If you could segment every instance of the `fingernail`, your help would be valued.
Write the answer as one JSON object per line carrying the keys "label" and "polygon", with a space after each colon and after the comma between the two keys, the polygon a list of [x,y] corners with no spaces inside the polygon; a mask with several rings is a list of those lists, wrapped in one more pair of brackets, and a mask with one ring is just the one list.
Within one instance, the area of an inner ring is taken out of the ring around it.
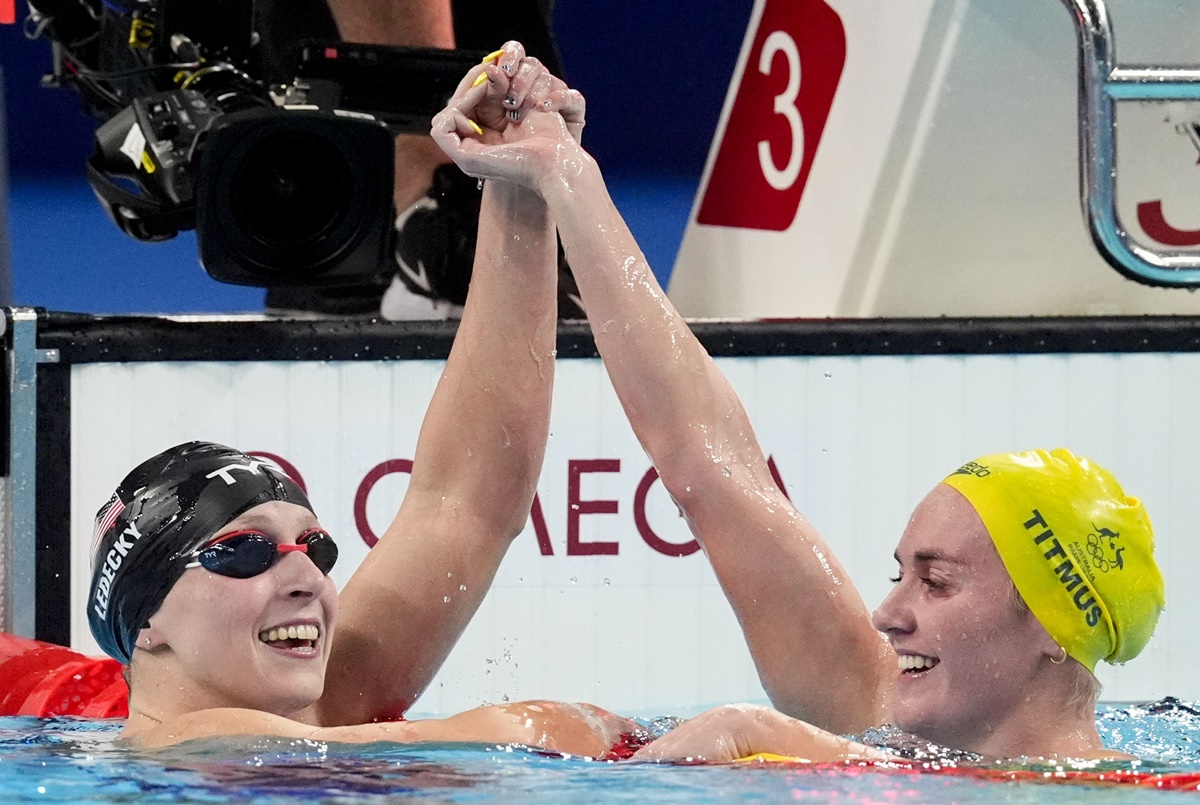
{"label": "fingernail", "polygon": [[481,85],[485,83],[489,80],[486,72],[482,72],[473,83],[471,87],[476,87]]}
{"label": "fingernail", "polygon": [[481,127],[474,120],[468,119],[468,121],[476,134],[481,136],[483,135],[483,131]]}
{"label": "fingernail", "polygon": [[520,110],[512,110],[508,112],[508,116],[515,121],[520,119]]}
{"label": "fingernail", "polygon": [[497,50],[496,50],[484,57],[481,63],[493,62],[499,59],[500,56],[504,54],[504,49],[502,48]]}
{"label": "fingernail", "polygon": [[508,106],[516,106],[516,99],[514,95],[509,95],[504,98],[503,103]]}

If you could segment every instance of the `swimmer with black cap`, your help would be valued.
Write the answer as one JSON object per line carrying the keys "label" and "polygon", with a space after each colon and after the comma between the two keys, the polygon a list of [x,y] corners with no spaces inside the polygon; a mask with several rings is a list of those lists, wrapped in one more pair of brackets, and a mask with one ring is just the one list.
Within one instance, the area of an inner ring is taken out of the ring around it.
{"label": "swimmer with black cap", "polygon": [[[263,735],[337,741],[451,741],[514,742],[593,756],[604,753],[632,724],[593,707],[537,702],[482,708],[443,720],[383,723],[402,714],[429,682],[477,608],[509,544],[526,524],[547,439],[556,331],[556,244],[543,201],[511,183],[491,182],[485,187],[474,278],[455,342],[422,425],[407,492],[394,520],[339,596],[328,574],[337,558],[336,537],[325,532],[303,491],[273,463],[218,444],[195,442],[170,448],[131,471],[97,516],[91,591],[86,605],[91,629],[104,651],[127,665],[130,714],[122,737],[147,748],[218,735]],[[546,100],[551,107],[566,98],[566,88],[512,42],[469,73],[458,91],[477,107],[489,138],[513,137],[524,113]]]}
{"label": "swimmer with black cap", "polygon": [[1092,670],[1097,660],[1124,661],[1138,654],[1152,632],[1164,600],[1148,517],[1106,471],[1063,450],[987,457],[951,476],[920,502],[896,550],[899,571],[894,591],[872,616],[828,544],[778,488],[738,396],[665,295],[607,193],[600,170],[562,125],[515,144],[483,143],[464,130],[433,135],[466,173],[521,183],[545,198],[574,272],[601,356],[632,427],[711,562],[741,625],[765,688],[777,708],[725,707],[693,720],[646,748],[638,756],[725,759],[765,751],[831,761],[866,751],[835,736],[889,723],[949,747],[989,756],[1108,757],[1093,720],[1098,689]]}

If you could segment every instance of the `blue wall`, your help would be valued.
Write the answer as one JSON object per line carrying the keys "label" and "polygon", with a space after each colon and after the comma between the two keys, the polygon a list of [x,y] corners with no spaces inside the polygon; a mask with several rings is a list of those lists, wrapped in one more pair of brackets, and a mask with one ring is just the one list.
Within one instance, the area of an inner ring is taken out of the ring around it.
{"label": "blue wall", "polygon": [[[589,101],[586,145],[604,167],[617,201],[659,275],[664,281],[673,262],[752,5],[749,0],[708,4],[678,2],[595,3],[582,0],[559,0],[555,23],[569,81],[584,92]],[[11,180],[10,222],[14,301],[55,309],[94,312],[163,312],[259,310],[262,290],[223,285],[209,279],[196,261],[194,236],[187,234],[167,244],[142,245],[121,234],[103,213],[82,178],[94,126],[71,91],[43,89],[38,81],[50,64],[48,43],[25,41],[19,26],[0,26],[0,66],[4,71]]]}

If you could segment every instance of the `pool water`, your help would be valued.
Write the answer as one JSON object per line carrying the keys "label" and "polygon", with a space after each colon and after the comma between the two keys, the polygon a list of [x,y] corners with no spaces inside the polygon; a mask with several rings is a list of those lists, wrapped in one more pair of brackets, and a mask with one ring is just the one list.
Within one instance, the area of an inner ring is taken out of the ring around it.
{"label": "pool water", "polygon": [[[0,792],[5,803],[157,803],[291,802],[338,803],[383,803],[409,799],[453,803],[492,802],[718,802],[847,801],[867,803],[962,802],[1059,803],[1064,797],[1091,802],[1165,802],[1200,797],[1200,792],[1154,790],[1146,786],[1087,784],[1057,779],[1052,767],[988,766],[983,773],[1031,776],[1033,780],[988,780],[925,769],[881,770],[833,766],[808,767],[782,764],[676,765],[627,762],[612,763],[552,756],[519,747],[378,744],[353,746],[267,739],[204,741],[159,751],[135,751],[113,746],[121,722],[0,717]],[[1140,756],[1138,763],[1108,764],[1103,768],[1143,774],[1200,773],[1200,707],[1169,699],[1149,705],[1101,706],[1096,720],[1107,745]]]}

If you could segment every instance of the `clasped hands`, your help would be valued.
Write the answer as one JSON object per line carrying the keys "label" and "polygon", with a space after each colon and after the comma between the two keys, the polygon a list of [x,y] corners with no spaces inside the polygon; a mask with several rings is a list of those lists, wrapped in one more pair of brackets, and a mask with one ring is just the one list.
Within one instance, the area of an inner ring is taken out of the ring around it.
{"label": "clasped hands", "polygon": [[479,178],[505,180],[534,191],[543,196],[584,170],[592,161],[579,144],[585,121],[585,102],[582,95],[551,74],[537,58],[528,57],[520,43],[511,40],[466,74],[445,109],[433,118],[431,136],[465,173]]}

